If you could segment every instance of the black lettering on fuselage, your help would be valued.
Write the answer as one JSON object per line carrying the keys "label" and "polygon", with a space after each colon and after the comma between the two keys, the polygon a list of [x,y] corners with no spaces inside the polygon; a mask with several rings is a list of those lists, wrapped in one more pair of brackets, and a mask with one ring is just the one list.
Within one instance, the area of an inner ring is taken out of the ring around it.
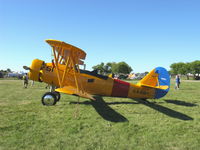
{"label": "black lettering on fuselage", "polygon": [[53,72],[54,68],[55,67],[47,66],[46,66],[45,70],[48,72]]}

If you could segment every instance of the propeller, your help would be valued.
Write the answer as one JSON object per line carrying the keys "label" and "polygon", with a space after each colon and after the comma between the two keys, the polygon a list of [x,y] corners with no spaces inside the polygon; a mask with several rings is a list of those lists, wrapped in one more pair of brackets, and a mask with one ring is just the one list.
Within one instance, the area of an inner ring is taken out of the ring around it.
{"label": "propeller", "polygon": [[30,70],[30,68],[26,66],[24,66],[22,67],[26,70]]}

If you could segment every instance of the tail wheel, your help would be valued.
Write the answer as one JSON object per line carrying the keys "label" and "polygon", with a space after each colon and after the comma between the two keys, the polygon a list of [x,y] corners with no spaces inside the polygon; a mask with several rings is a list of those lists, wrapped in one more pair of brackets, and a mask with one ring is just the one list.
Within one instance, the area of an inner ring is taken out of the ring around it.
{"label": "tail wheel", "polygon": [[50,92],[48,92],[44,94],[42,98],[42,104],[47,106],[51,106],[56,104],[57,100],[56,96],[54,96],[56,95]]}
{"label": "tail wheel", "polygon": [[60,97],[60,93],[58,92],[53,92],[53,93],[56,97],[57,101],[59,101],[61,96]]}

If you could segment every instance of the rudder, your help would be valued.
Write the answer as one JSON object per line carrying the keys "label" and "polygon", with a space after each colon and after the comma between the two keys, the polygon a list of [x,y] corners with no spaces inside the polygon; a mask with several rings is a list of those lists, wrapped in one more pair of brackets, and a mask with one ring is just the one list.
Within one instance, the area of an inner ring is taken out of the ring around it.
{"label": "rudder", "polygon": [[143,86],[155,88],[155,94],[154,98],[157,99],[162,97],[166,95],[168,92],[170,88],[170,78],[169,74],[165,68],[161,67],[158,67],[154,69],[145,76],[142,80],[138,82],[138,85]]}

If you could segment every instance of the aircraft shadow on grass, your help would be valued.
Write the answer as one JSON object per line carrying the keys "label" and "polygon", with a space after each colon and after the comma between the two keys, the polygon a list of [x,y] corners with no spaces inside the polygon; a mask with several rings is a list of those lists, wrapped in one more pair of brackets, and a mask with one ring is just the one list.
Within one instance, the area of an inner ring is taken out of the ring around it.
{"label": "aircraft shadow on grass", "polygon": [[179,100],[164,100],[165,102],[174,104],[183,106],[192,107],[197,106],[199,105],[195,104],[183,101]]}
{"label": "aircraft shadow on grass", "polygon": [[115,103],[115,102],[108,103],[104,101],[102,97],[98,96],[99,97],[95,97],[94,96],[95,100],[82,102],[70,102],[70,104],[77,104],[92,105],[96,111],[103,119],[113,122],[127,122],[128,120],[124,116],[117,112],[115,110],[108,106],[110,104],[137,104],[134,102],[119,102]]}
{"label": "aircraft shadow on grass", "polygon": [[[96,111],[103,119],[113,122],[127,122],[128,120],[128,119],[124,117],[124,116],[117,112],[108,105],[126,104],[142,104],[149,107],[166,115],[170,117],[176,118],[182,120],[193,120],[193,118],[187,115],[171,109],[157,104],[154,102],[150,102],[146,100],[136,99],[131,99],[137,102],[105,102],[102,97],[99,96],[94,98],[96,99],[91,101],[77,102],[70,102],[70,104],[77,104],[92,105]],[[175,100],[164,100],[168,103],[173,103],[178,105],[189,106],[196,106],[195,104],[179,101],[175,102]]]}
{"label": "aircraft shadow on grass", "polygon": [[[157,104],[153,102],[150,102],[146,100],[137,99],[133,99],[133,100],[138,102],[139,103],[144,104],[144,105],[149,107],[162,113],[168,116],[182,120],[193,120],[193,118],[187,115],[177,111],[171,109]],[[188,105],[186,106],[191,105],[191,103],[187,103],[185,102],[184,104],[183,102],[184,101],[178,101],[177,104],[182,102],[184,105],[185,104],[184,107],[186,104]],[[176,100],[168,100],[165,102],[172,103]]]}

